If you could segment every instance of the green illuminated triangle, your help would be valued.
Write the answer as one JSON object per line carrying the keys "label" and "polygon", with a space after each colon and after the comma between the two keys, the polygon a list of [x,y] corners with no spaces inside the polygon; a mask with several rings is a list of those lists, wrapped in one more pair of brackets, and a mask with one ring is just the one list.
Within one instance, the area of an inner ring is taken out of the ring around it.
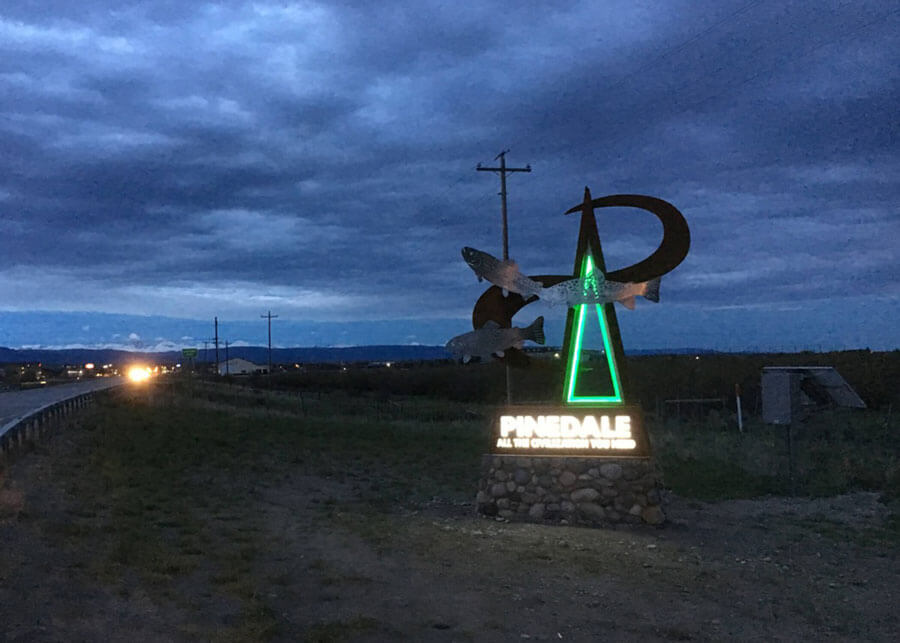
{"label": "green illuminated triangle", "polygon": [[[570,351],[568,358],[565,385],[565,402],[572,405],[585,404],[598,405],[623,405],[623,398],[619,374],[610,337],[610,332],[603,304],[581,304],[576,307],[574,313],[574,322],[571,328],[569,340]],[[593,323],[594,311],[601,332],[603,347],[610,385],[604,395],[598,391],[593,394],[584,395],[579,388],[579,378],[582,374],[583,344],[587,323]],[[590,254],[586,252],[580,275],[582,279],[589,277],[596,269]]]}

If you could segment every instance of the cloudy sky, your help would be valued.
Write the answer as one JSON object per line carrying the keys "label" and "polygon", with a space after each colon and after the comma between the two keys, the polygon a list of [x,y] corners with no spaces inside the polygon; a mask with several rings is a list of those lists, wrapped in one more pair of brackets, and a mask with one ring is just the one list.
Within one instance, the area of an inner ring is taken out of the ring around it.
{"label": "cloudy sky", "polygon": [[[509,178],[510,254],[528,274],[571,272],[578,219],[561,215],[590,187],[594,195],[639,192],[668,200],[684,213],[693,234],[690,256],[662,281],[661,302],[618,312],[626,348],[697,347],[734,350],[900,347],[900,261],[900,6],[885,0],[692,0],[553,2],[237,2],[21,0],[0,5],[0,346],[125,345],[144,347],[202,344],[218,315],[221,337],[260,345],[266,340],[265,311],[272,310],[274,344],[285,346],[396,343],[439,344],[470,328],[471,306],[483,290],[459,255],[464,244],[501,254],[499,177],[474,169],[509,148],[508,164],[534,169]],[[609,269],[640,261],[658,245],[662,228],[648,212],[622,208],[597,212]],[[546,314],[550,343],[560,344],[564,311],[535,304],[520,311],[517,325]]]}

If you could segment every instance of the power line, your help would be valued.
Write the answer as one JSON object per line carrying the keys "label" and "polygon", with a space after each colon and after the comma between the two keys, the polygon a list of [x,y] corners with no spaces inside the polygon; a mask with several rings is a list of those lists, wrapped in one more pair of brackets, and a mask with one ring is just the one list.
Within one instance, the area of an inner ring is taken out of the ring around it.
{"label": "power line", "polygon": [[678,44],[664,50],[649,60],[608,87],[603,90],[608,95],[632,80],[638,74],[649,69],[658,63],[662,61],[713,31],[725,23],[759,5],[764,0],[753,0],[728,15]]}
{"label": "power line", "polygon": [[[896,9],[887,12],[872,20],[846,31],[842,29],[839,35],[827,38],[804,48],[785,59],[780,60],[759,70],[736,83],[732,83],[720,90],[694,101],[673,101],[673,109],[664,113],[668,117],[680,115],[692,109],[696,109],[726,94],[737,90],[759,78],[770,74],[782,65],[793,63],[804,58],[829,45],[839,43],[899,13],[900,9]],[[745,5],[676,46],[667,49],[640,67],[628,77],[621,79],[604,91],[609,94],[615,89],[619,88],[638,73],[647,69],[739,15],[745,13],[763,1],[756,0]],[[607,124],[612,128],[626,122],[638,122],[653,110],[658,109],[659,101],[654,101],[653,105],[647,105],[643,110],[629,112],[627,119],[621,118],[615,122]],[[669,95],[678,96],[690,92],[696,96],[704,91],[699,88],[691,92],[696,86],[696,80],[690,80],[669,91]],[[747,54],[747,58],[751,58],[767,47],[763,43]],[[701,76],[708,78],[724,69],[724,66],[719,66],[715,71]],[[842,4],[840,8],[853,6],[853,1]],[[808,32],[810,25],[804,25]]]}
{"label": "power line", "polygon": [[622,78],[616,83],[604,90],[610,93],[635,77],[638,74],[648,69],[679,51],[680,51],[738,15],[745,13],[754,7],[762,3],[763,0],[755,0],[748,3],[717,22],[679,44],[665,50]]}
{"label": "power line", "polygon": [[[427,213],[429,208],[439,204],[443,198],[467,178],[469,169],[467,169],[454,181],[449,184],[441,191],[431,196],[427,205],[420,207],[418,211],[419,216]],[[446,221],[446,217],[441,217],[442,222]]]}
{"label": "power line", "polygon": [[786,63],[780,60],[773,64],[744,79],[743,81],[720,92],[707,97],[695,103],[690,103],[675,114],[680,114],[688,109],[695,108],[709,101],[722,96],[727,92],[736,90],[764,75],[772,72],[784,64],[788,64],[795,62],[829,45],[839,43],[856,34],[880,22],[893,15],[900,13],[900,9],[888,12],[876,19],[849,31],[842,31],[842,35],[837,38],[825,40],[803,50],[798,54],[790,57]]}
{"label": "power line", "polygon": [[[670,103],[672,109],[664,113],[668,119],[696,109],[729,93],[739,89],[759,78],[770,74],[780,67],[796,62],[829,45],[840,43],[900,12],[900,8],[885,13],[873,20],[869,21],[847,31],[842,30],[839,36],[827,38],[803,48],[786,60],[782,59],[761,69],[736,83],[732,83],[720,90],[696,100],[684,101],[674,101]],[[622,118],[608,124],[609,129],[613,129],[627,122],[639,122],[653,110],[658,109],[659,100],[641,110],[630,112],[627,119]],[[695,81],[689,81],[668,93],[678,96],[686,93]],[[750,58],[767,46],[761,45],[748,54]],[[724,68],[720,66],[713,73],[720,72]],[[697,90],[694,95],[702,94],[702,90]],[[844,7],[852,5],[849,1]],[[706,74],[706,78],[712,75]]]}

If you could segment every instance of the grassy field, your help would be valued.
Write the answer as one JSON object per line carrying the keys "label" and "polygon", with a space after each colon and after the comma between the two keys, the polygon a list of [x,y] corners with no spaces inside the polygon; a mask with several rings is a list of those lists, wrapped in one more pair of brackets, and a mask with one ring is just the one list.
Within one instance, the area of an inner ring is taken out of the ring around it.
{"label": "grassy field", "polygon": [[[78,428],[50,451],[40,444],[30,456],[38,464],[32,479],[61,481],[31,496],[18,520],[29,532],[21,541],[42,543],[74,579],[130,606],[147,603],[171,616],[147,636],[191,640],[383,640],[406,636],[413,640],[461,640],[436,638],[450,623],[435,617],[426,618],[422,637],[406,622],[409,598],[387,616],[359,607],[377,596],[415,587],[404,565],[425,565],[424,577],[452,584],[465,596],[472,578],[489,572],[515,578],[534,567],[559,592],[578,579],[591,583],[656,578],[665,594],[702,583],[710,602],[740,580],[729,568],[731,553],[702,554],[722,559],[705,567],[695,560],[698,545],[600,534],[595,530],[570,530],[571,541],[544,531],[496,531],[470,514],[481,456],[489,447],[488,425],[493,408],[482,401],[326,386],[270,391],[196,381],[165,382],[102,402],[83,416]],[[703,422],[659,421],[650,415],[647,425],[668,487],[678,496],[703,500],[752,498],[787,490],[784,431],[751,422],[742,435],[723,418],[707,417]],[[898,444],[879,412],[824,415],[797,437],[796,490],[802,495],[827,495],[873,489],[890,501],[897,493]],[[864,561],[897,547],[900,527],[896,518],[863,529],[813,517],[805,523],[773,518],[770,527],[797,543],[804,538],[864,547]],[[763,585],[778,582],[802,554],[780,541],[751,558]],[[829,633],[867,632],[878,639],[882,625],[843,625],[844,612],[826,617],[816,601],[797,615],[800,633],[818,618]],[[632,631],[653,638],[716,638],[716,618]],[[485,617],[479,628],[493,621],[499,640],[506,640],[508,622]],[[485,640],[473,624],[461,639]],[[12,578],[25,571],[0,567],[0,577]],[[767,560],[789,556],[770,571]],[[755,534],[749,548],[761,547]],[[427,603],[436,615],[442,605]],[[740,540],[742,531],[723,539]]]}
{"label": "grassy field", "polygon": [[709,500],[732,498],[747,498],[765,495],[830,496],[855,491],[877,491],[883,493],[886,500],[900,500],[900,443],[893,430],[885,425],[883,415],[877,412],[835,410],[820,414],[793,432],[793,486],[791,482],[786,427],[765,425],[757,420],[748,422],[742,434],[732,427],[724,427],[718,419],[698,423],[673,420],[650,427],[655,450],[666,477],[666,484],[681,495]]}
{"label": "grassy field", "polygon": [[[736,383],[743,389],[745,414],[758,414],[760,402],[760,376],[763,366],[834,366],[855,389],[871,409],[886,411],[891,407],[900,408],[900,350],[885,352],[855,350],[826,353],[665,355],[628,356],[626,362],[630,397],[648,411],[655,410],[658,401],[676,398],[732,398]],[[505,376],[501,362],[463,365],[437,361],[421,363],[410,368],[367,368],[354,366],[344,369],[338,365],[322,365],[275,374],[270,382],[267,377],[249,378],[256,385],[291,391],[342,390],[357,394],[372,394],[384,399],[397,395],[416,395],[462,402],[505,403]],[[532,359],[529,368],[511,370],[515,402],[561,400],[565,359]],[[236,383],[248,381],[241,378],[233,378]]]}
{"label": "grassy field", "polygon": [[[282,581],[277,574],[261,576],[253,567],[263,549],[270,546],[253,514],[261,495],[293,476],[311,476],[351,488],[351,495],[322,500],[306,529],[338,525],[378,542],[387,532],[383,516],[398,508],[420,506],[436,499],[443,503],[471,502],[479,455],[487,446],[482,423],[471,409],[420,399],[388,404],[344,394],[316,394],[301,402],[298,396],[263,393],[195,383],[188,390],[183,383],[168,384],[102,402],[84,416],[75,452],[57,462],[54,474],[67,481],[65,491],[72,508],[42,528],[55,547],[94,547],[86,572],[127,599],[136,573],[142,586],[152,588],[156,598],[205,610],[215,603],[235,601],[241,606],[237,625],[212,631],[196,624],[181,633],[230,640],[262,640],[271,636],[275,618],[259,598]],[[346,625],[326,625],[310,634],[311,640],[333,640],[335,628],[342,632]],[[194,589],[198,582],[207,586],[205,599],[198,602]],[[349,624],[351,629],[365,627],[365,620]]]}
{"label": "grassy field", "polygon": [[[666,355],[629,358],[633,397],[642,403],[650,436],[670,488],[678,494],[708,500],[772,495],[829,496],[856,490],[884,492],[889,499],[900,499],[900,421],[894,411],[900,386],[900,350],[889,353],[850,351],[826,354],[756,355]],[[321,397],[345,396],[344,407],[373,418],[435,422],[474,415],[481,416],[483,430],[494,406],[505,400],[503,368],[499,363],[469,366],[436,363],[408,369],[329,369],[277,375],[271,382],[265,378],[233,380],[245,395],[257,395],[256,404],[273,408],[298,400],[311,411]],[[871,407],[867,410],[833,409],[815,413],[792,429],[792,456],[789,460],[787,428],[762,424],[759,414],[759,374],[763,365],[835,364]],[[534,360],[530,370],[512,372],[515,402],[561,398],[562,363]],[[723,398],[727,405],[686,412],[684,416],[666,415],[662,400],[681,397]],[[739,431],[733,407],[734,383],[742,384],[746,420],[743,433]],[[483,451],[488,448],[485,434],[483,442],[472,445]],[[471,458],[473,454],[459,451],[460,457]],[[273,390],[286,395],[275,397]]]}

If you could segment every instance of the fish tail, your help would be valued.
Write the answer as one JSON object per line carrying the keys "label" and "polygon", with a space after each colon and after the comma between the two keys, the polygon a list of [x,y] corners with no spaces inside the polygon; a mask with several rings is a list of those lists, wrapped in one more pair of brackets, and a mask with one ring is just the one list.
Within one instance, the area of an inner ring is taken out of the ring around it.
{"label": "fish tail", "polygon": [[543,328],[544,316],[540,316],[530,325],[524,329],[523,338],[525,339],[529,339],[535,343],[543,345],[545,342],[545,337]]}
{"label": "fish tail", "polygon": [[643,297],[652,302],[659,302],[659,291],[661,279],[659,277],[644,283],[644,288]]}

